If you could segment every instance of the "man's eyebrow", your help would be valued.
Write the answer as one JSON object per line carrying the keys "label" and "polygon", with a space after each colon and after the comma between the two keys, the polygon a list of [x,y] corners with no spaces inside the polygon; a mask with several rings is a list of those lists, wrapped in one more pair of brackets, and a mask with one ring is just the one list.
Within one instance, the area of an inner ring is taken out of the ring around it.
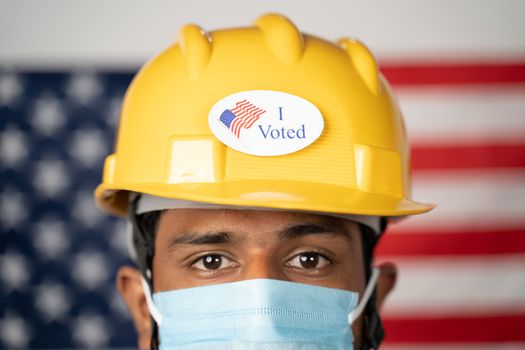
{"label": "man's eyebrow", "polygon": [[283,230],[279,232],[279,237],[283,239],[293,239],[299,237],[310,235],[330,235],[343,236],[348,239],[352,239],[351,238],[345,226],[339,223],[333,222],[334,223],[323,224],[313,223],[301,224],[288,227]]}
{"label": "man's eyebrow", "polygon": [[231,232],[225,231],[219,231],[215,232],[206,232],[202,233],[192,232],[185,232],[179,235],[171,240],[168,245],[168,249],[170,249],[177,245],[195,245],[218,244],[223,244],[228,243],[239,240],[239,237],[235,237]]}

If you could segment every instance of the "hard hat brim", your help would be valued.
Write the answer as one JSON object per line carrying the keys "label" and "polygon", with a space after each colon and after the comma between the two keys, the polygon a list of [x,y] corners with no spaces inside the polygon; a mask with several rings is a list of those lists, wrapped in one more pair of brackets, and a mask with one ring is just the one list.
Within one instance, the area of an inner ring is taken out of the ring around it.
{"label": "hard hat brim", "polygon": [[144,193],[155,196],[226,205],[280,209],[284,210],[313,211],[318,212],[396,217],[425,213],[434,208],[434,204],[421,203],[405,198],[399,198],[376,193],[366,192],[334,185],[293,181],[237,181],[218,183],[149,184],[110,185],[102,184],[97,187],[95,194],[97,205],[102,209],[110,213],[121,216],[127,215],[128,197],[130,192]]}

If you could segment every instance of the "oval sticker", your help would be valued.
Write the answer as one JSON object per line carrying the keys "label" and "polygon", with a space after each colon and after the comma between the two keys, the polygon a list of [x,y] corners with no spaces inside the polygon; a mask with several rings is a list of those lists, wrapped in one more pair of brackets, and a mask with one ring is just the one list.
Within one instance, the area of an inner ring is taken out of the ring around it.
{"label": "oval sticker", "polygon": [[321,113],[315,105],[303,98],[283,92],[264,90],[252,90],[235,93],[220,100],[211,108],[209,115],[209,126],[214,135],[224,144],[240,152],[252,155],[263,156],[275,156],[289,154],[300,150],[310,145],[320,136],[324,127],[324,121]]}

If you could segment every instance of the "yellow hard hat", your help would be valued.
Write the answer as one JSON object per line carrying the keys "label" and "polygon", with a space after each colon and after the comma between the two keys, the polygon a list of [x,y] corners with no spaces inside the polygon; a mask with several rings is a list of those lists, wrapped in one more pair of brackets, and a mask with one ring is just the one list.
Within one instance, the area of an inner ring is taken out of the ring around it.
{"label": "yellow hard hat", "polygon": [[176,43],[147,63],[132,81],[123,102],[115,152],[106,158],[102,183],[96,189],[96,201],[103,210],[120,215],[126,215],[129,192],[136,192],[162,197],[225,205],[392,217],[426,212],[434,206],[413,201],[410,195],[409,150],[401,113],[387,83],[379,71],[376,61],[364,45],[354,39],[343,39],[336,44],[301,32],[284,16],[269,14],[258,19],[253,27],[229,29],[207,33],[194,24],[183,27]]}

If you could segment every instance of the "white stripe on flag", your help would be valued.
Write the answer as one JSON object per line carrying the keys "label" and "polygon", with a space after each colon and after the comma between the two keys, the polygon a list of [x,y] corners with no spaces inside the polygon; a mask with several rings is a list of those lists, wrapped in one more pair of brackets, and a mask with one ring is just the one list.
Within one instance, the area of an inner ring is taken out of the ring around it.
{"label": "white stripe on flag", "polygon": [[407,130],[412,142],[424,145],[431,144],[443,145],[449,142],[457,144],[490,140],[505,143],[518,141],[522,142],[525,138],[525,85],[514,87],[452,88],[454,87],[440,88],[419,87],[413,88],[396,88],[396,94],[399,98],[401,109],[404,114]]}
{"label": "white stripe on flag", "polygon": [[459,230],[500,229],[523,227],[525,223],[525,170],[487,169],[487,170],[419,171],[414,174],[413,180],[413,199],[435,203],[437,207],[427,214],[413,216],[397,224],[395,230],[401,229],[405,232],[412,231],[424,231],[424,227],[438,227],[444,230],[451,229]]}
{"label": "white stripe on flag", "polygon": [[394,290],[388,299],[381,313],[387,317],[405,317],[460,316],[485,315],[493,313],[517,314],[525,312],[525,254],[497,256],[459,257],[427,258],[423,257],[408,258],[382,257],[381,261],[388,260],[395,261],[399,269],[398,280]]}

